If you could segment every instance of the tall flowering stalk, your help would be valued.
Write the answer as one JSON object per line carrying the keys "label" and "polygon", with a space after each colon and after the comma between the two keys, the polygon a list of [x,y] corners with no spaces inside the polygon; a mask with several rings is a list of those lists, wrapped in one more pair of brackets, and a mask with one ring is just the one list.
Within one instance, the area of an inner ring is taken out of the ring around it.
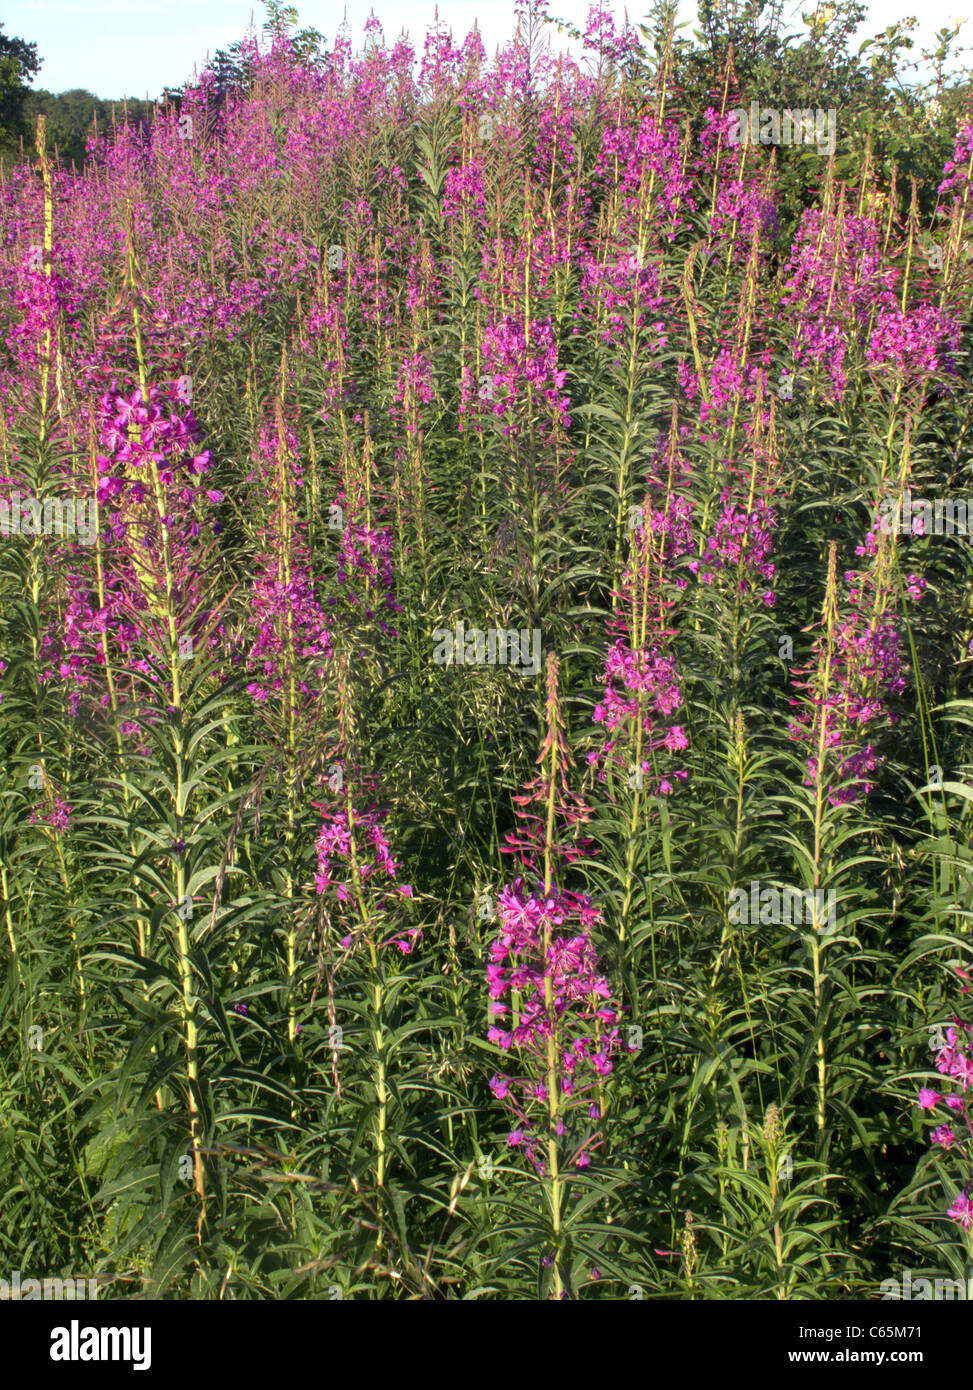
{"label": "tall flowering stalk", "polygon": [[600,750],[588,754],[588,764],[600,767],[599,778],[605,780],[605,766],[628,774],[629,784],[637,792],[666,796],[674,790],[668,776],[684,782],[688,774],[682,769],[660,773],[655,755],[664,752],[675,753],[689,747],[683,726],[670,722],[683,703],[671,640],[675,634],[668,624],[667,611],[674,601],[664,595],[666,541],[672,533],[680,508],[656,514],[649,496],[641,509],[632,509],[629,562],[624,572],[618,611],[609,621],[609,632],[616,636],[605,660],[603,697],[594,707],[592,717],[608,734]]}
{"label": "tall flowering stalk", "polygon": [[[39,775],[41,779],[45,803],[43,808],[35,806],[28,816],[28,823],[37,827],[53,847],[57,863],[59,879],[64,892],[67,918],[74,962],[78,980],[79,998],[79,1019],[84,1021],[87,1010],[87,988],[79,943],[75,910],[71,902],[68,869],[63,842],[71,827],[71,806],[65,802],[42,767]],[[12,927],[9,935],[13,946]],[[16,951],[14,947],[14,960],[16,964]]]}
{"label": "tall flowering stalk", "polygon": [[[46,146],[46,116],[38,115],[36,127],[36,146],[43,187],[44,201],[43,275],[50,287],[52,280],[53,214],[53,202],[50,166]],[[52,348],[56,356],[56,375],[59,407],[61,394],[60,369],[60,359],[57,340],[59,328],[56,297],[51,304],[49,295],[48,311],[44,328],[44,343],[42,353],[40,379],[41,383],[40,440],[43,444],[45,432],[52,354]]]}
{"label": "tall flowering stalk", "polygon": [[682,220],[688,183],[681,175],[677,123],[664,120],[664,98],[654,118],[630,124],[623,119],[623,96],[618,93],[618,109],[604,129],[600,154],[592,176],[592,193],[605,198],[604,241],[590,250],[580,246],[581,282],[574,334],[580,334],[586,324],[611,387],[612,417],[599,427],[611,441],[615,486],[613,593],[620,591],[632,481],[641,448],[643,420],[654,404],[650,404],[657,359],[665,348],[679,311],[665,283],[665,248]]}
{"label": "tall flowering stalk", "polygon": [[960,275],[966,222],[973,190],[973,124],[967,123],[957,133],[953,156],[944,166],[945,177],[939,187],[939,194],[951,193],[950,222],[946,245],[946,258],[940,303],[945,303]]}
{"label": "tall flowering stalk", "polygon": [[[189,924],[192,918],[191,859],[187,844],[189,813],[193,794],[191,720],[185,696],[190,684],[185,662],[199,656],[193,645],[206,643],[212,618],[206,611],[202,579],[208,557],[195,507],[197,478],[209,469],[210,452],[195,453],[196,424],[182,416],[179,391],[168,391],[168,411],[160,399],[161,392],[149,382],[143,338],[133,216],[129,202],[126,206],[126,287],[129,295],[139,386],[130,397],[111,391],[102,402],[100,420],[106,452],[97,464],[105,476],[98,502],[117,501],[119,510],[112,518],[112,532],[118,548],[117,567],[126,588],[121,608],[153,656],[160,660],[166,684],[159,700],[146,699],[149,720],[157,723],[163,710],[171,736],[171,769],[169,819],[173,898],[169,907],[170,937],[176,959],[186,1072],[186,1099],[193,1164],[193,1183],[198,1205],[197,1238],[201,1244],[208,1202],[202,1151],[201,1084],[196,986]],[[210,494],[207,501],[220,501],[219,494]]]}
{"label": "tall flowering stalk", "polygon": [[[973,1085],[973,1023],[966,1023],[954,1014],[953,1025],[946,1030],[936,1056],[936,1069],[942,1079],[937,1085],[943,1090],[923,1086],[918,1092],[918,1106],[938,1122],[931,1134],[932,1142],[965,1169],[965,1181],[947,1210],[947,1215],[962,1227],[969,1257],[973,1258],[973,1116],[971,1112],[971,1089]],[[970,977],[964,970],[957,970],[958,976],[969,983]],[[965,994],[971,988],[968,983],[961,988]]]}
{"label": "tall flowering stalk", "polygon": [[[872,562],[865,571],[847,571],[844,577],[849,586],[843,613],[840,608],[833,549],[823,630],[816,643],[817,665],[812,681],[803,683],[811,704],[790,725],[790,736],[808,745],[806,787],[821,787],[831,806],[846,804],[868,794],[874,785],[870,778],[882,759],[872,741],[883,727],[897,722],[898,716],[890,702],[905,690],[904,665],[893,602],[896,589],[894,537],[885,536],[878,528],[868,533],[858,553]],[[917,602],[926,584],[920,577],[908,575],[906,592]]]}
{"label": "tall flowering stalk", "polygon": [[544,1183],[551,1223],[554,1294],[567,1298],[571,1282],[564,1265],[564,1215],[568,1168],[587,1168],[592,1150],[604,1144],[605,1082],[622,1045],[616,1024],[619,1016],[590,934],[600,914],[588,898],[557,885],[558,868],[577,857],[578,849],[563,838],[568,828],[586,819],[587,811],[567,786],[570,758],[558,696],[558,660],[549,654],[547,672],[547,734],[538,762],[542,772],[517,799],[522,830],[508,836],[508,848],[537,879],[531,889],[520,876],[498,895],[499,932],[490,949],[487,976],[493,1016],[504,1021],[489,1028],[489,1040],[518,1059],[516,1074],[496,1073],[489,1086],[514,1119],[507,1145],[522,1151]]}
{"label": "tall flowering stalk", "polygon": [[[815,666],[803,685],[808,706],[790,726],[791,737],[807,746],[805,785],[812,801],[809,814],[813,835],[807,858],[816,900],[834,866],[836,825],[833,809],[853,801],[872,789],[866,776],[878,765],[878,755],[870,742],[861,747],[861,730],[895,714],[886,707],[885,700],[904,689],[898,638],[891,614],[893,543],[882,535],[873,537],[858,551],[872,554],[872,568],[863,577],[851,572],[846,578],[853,583],[849,613],[842,615],[837,570],[837,542],[831,544],[821,629],[815,644]],[[816,905],[808,943],[812,967],[815,1013],[817,1084],[816,1120],[820,1138],[826,1125],[827,1073],[825,1031],[820,1019],[825,1000],[824,952],[829,942]]]}
{"label": "tall flowering stalk", "polygon": [[[835,655],[837,620],[837,547],[833,542],[829,552],[829,562],[823,614],[823,634],[820,640],[813,698],[812,734],[814,754],[808,761],[813,809],[813,843],[812,860],[814,875],[813,889],[817,890],[821,884],[825,858],[827,833],[825,768],[828,739],[827,713],[832,699],[835,680]],[[823,1138],[826,1121],[827,1086],[827,1062],[824,1029],[817,1025],[815,1045],[817,1077],[816,1120],[819,1138]],[[822,947],[818,932],[819,923],[815,920],[810,942],[812,961],[815,1020],[819,1021],[823,1004],[824,978],[822,966]]]}
{"label": "tall flowering stalk", "polygon": [[636,863],[650,797],[667,797],[688,772],[671,764],[689,745],[684,726],[674,721],[683,700],[672,644],[674,634],[668,614],[674,600],[667,596],[665,586],[671,561],[691,548],[691,505],[672,489],[679,472],[673,440],[665,486],[651,489],[641,508],[633,508],[629,518],[629,558],[608,630],[616,637],[604,662],[604,693],[591,714],[607,735],[601,747],[588,753],[587,764],[598,769],[597,777],[614,787],[620,775],[627,790],[624,875],[618,923],[618,945],[623,964],[635,896],[644,866]]}
{"label": "tall flowering stalk", "polygon": [[246,656],[247,690],[260,710],[283,765],[286,799],[286,815],[282,863],[288,1042],[293,1048],[298,1031],[296,988],[297,958],[296,885],[298,876],[296,831],[299,767],[321,721],[324,688],[332,654],[330,625],[319,596],[306,537],[307,523],[299,517],[296,493],[303,483],[295,433],[287,427],[284,414],[285,368],[282,364],[280,390],[274,404],[275,437],[263,430],[258,446],[257,469],[263,463],[264,483],[274,502],[267,525],[261,531],[261,548],[251,594],[253,625],[250,648]]}
{"label": "tall flowering stalk", "polygon": [[[387,1075],[386,980],[381,951],[394,944],[404,956],[410,954],[422,935],[419,927],[401,931],[387,909],[391,892],[411,899],[412,886],[398,882],[398,869],[382,827],[383,814],[373,805],[364,811],[359,804],[368,788],[368,780],[354,768],[355,725],[348,658],[340,653],[337,659],[337,697],[339,737],[337,772],[332,772],[328,787],[336,794],[334,803],[313,803],[323,816],[317,843],[316,892],[323,897],[328,932],[336,937],[347,959],[364,945],[367,952],[370,1002],[369,1019],[374,1055],[375,1124],[374,1128],[375,1182],[380,1198],[384,1198],[387,1169],[387,1131],[389,1092]],[[379,1250],[384,1242],[383,1220],[380,1214],[376,1245]]]}

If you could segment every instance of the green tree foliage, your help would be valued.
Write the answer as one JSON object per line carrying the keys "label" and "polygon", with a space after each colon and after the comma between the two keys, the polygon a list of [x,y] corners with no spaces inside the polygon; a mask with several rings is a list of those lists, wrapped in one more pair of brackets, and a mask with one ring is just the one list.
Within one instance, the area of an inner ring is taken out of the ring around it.
{"label": "green tree foliage", "polygon": [[[785,33],[781,0],[699,0],[699,28],[690,39],[677,32],[671,48],[672,84],[682,95],[682,109],[696,127],[708,107],[731,109],[755,100],[766,108],[836,110],[838,177],[854,176],[870,143],[876,170],[886,183],[895,174],[907,196],[910,179],[916,178],[921,210],[928,215],[934,208],[943,165],[951,151],[951,132],[971,110],[970,72],[959,64],[958,23],[939,30],[935,48],[921,54],[923,69],[912,57],[911,21],[899,21],[856,47],[854,35],[869,13],[862,0],[835,0],[801,16],[808,30],[802,35]],[[794,222],[813,197],[817,155],[807,148],[778,146],[774,152],[780,173],[779,187]],[[666,34],[675,22],[677,5],[671,0],[657,0],[640,31],[647,38],[646,61],[635,78],[650,81],[666,48]],[[731,73],[731,91],[726,91],[726,71]]]}
{"label": "green tree foliage", "polygon": [[23,110],[28,91],[28,84],[41,66],[36,44],[5,35],[0,23],[0,154],[16,148],[23,130]]}

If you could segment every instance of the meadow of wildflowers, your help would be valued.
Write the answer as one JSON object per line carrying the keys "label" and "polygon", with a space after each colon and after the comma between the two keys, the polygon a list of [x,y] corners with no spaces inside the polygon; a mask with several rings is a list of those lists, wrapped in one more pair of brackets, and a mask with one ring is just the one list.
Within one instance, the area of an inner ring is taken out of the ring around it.
{"label": "meadow of wildflowers", "polygon": [[[672,33],[655,46],[593,7],[583,61],[542,46],[540,11],[525,4],[517,33],[496,56],[438,26],[418,51],[371,20],[357,51],[345,32],[313,62],[286,35],[243,44],[247,81],[228,91],[208,70],[149,122],[93,132],[83,169],[62,167],[43,124],[0,188],[0,893],[3,1254],[7,1267],[98,1276],[101,1298],[863,1299],[904,1268],[963,1277],[973,1263],[973,1020],[964,1002],[973,956],[973,558],[967,536],[881,526],[882,508],[905,497],[973,498],[969,349],[973,219],[973,111],[957,123],[931,202],[877,159],[732,141],[733,111],[749,102],[730,61],[698,110],[674,86]],[[835,897],[833,922],[738,921],[730,903],[751,886]],[[91,533],[46,524],[66,501],[91,505]],[[460,633],[448,660],[433,659],[441,631]]]}

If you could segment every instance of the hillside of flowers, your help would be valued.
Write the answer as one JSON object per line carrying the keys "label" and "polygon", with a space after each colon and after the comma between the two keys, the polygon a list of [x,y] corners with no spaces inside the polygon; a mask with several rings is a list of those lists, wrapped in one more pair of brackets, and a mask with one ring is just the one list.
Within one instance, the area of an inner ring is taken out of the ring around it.
{"label": "hillside of flowers", "polygon": [[973,254],[973,112],[956,121],[931,191],[879,160],[733,139],[734,111],[748,103],[731,60],[704,102],[677,89],[671,34],[650,63],[642,34],[592,10],[583,60],[537,42],[536,8],[523,7],[519,30],[495,56],[438,26],[415,48],[371,20],[357,48],[345,32],[311,63],[285,34],[243,44],[247,82],[228,92],[209,70],[153,115],[92,132],[83,168],[64,168],[39,119],[33,143],[0,186],[0,1178],[5,1268],[98,1279],[100,1299],[876,1299],[903,1272],[963,1277],[973,1265],[973,554],[973,427],[969,367]]}

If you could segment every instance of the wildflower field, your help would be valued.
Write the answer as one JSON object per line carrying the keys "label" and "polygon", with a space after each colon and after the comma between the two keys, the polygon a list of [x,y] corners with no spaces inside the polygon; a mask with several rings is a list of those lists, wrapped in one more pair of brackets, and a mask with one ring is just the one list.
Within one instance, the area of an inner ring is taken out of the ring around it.
{"label": "wildflower field", "polygon": [[358,48],[346,33],[313,54],[285,22],[239,46],[236,81],[208,69],[152,113],[92,131],[82,167],[61,161],[42,119],[0,185],[0,1175],[3,1269],[97,1279],[100,1299],[882,1299],[902,1279],[973,1274],[973,696],[973,416],[969,389],[973,216],[973,105],[943,104],[922,127],[816,128],[813,139],[740,138],[754,92],[729,52],[688,92],[686,53],[667,22],[621,28],[595,7],[581,58],[559,51],[539,8],[522,4],[517,32],[496,56],[439,26],[416,49],[371,21]]}

